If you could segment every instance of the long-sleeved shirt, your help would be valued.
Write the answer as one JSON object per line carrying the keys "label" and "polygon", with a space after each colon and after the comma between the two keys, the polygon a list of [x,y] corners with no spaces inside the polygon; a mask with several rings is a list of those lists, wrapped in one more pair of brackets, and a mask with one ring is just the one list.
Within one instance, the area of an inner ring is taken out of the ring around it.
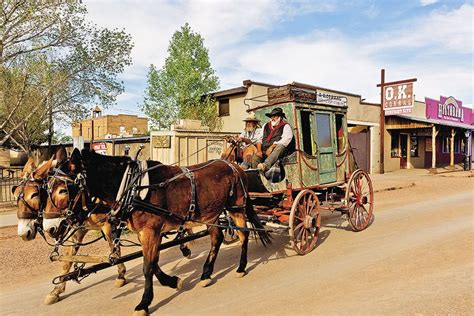
{"label": "long-sleeved shirt", "polygon": [[242,131],[241,133],[239,136],[239,137],[248,139],[254,144],[261,143],[263,135],[263,130],[262,128],[258,128],[253,131],[254,132]]}
{"label": "long-sleeved shirt", "polygon": [[[290,143],[293,137],[293,133],[290,124],[286,124],[283,128],[283,130],[281,138],[279,141],[273,142],[275,143],[273,144],[282,145],[285,147],[287,147]],[[264,130],[265,126],[264,124],[262,130]],[[265,124],[270,124],[271,123],[267,123]]]}

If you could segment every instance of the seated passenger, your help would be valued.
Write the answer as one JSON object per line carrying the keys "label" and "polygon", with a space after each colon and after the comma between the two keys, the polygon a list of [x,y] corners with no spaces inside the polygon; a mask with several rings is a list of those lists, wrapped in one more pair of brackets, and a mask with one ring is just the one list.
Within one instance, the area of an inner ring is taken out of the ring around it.
{"label": "seated passenger", "polygon": [[[257,151],[257,144],[261,145],[262,135],[262,130],[259,126],[260,120],[256,118],[255,114],[252,111],[247,118],[243,120],[245,123],[245,128],[237,138],[231,137],[226,137],[227,141],[231,143],[237,143],[239,147],[237,153],[237,157],[233,157],[227,153],[227,152],[223,154],[223,157],[229,157],[238,162],[243,169],[255,168],[258,162]],[[231,151],[233,149],[230,147]]]}
{"label": "seated passenger", "polygon": [[281,108],[278,107],[273,109],[270,113],[264,114],[271,119],[263,127],[263,134],[261,146],[257,145],[258,149],[257,154],[260,163],[256,166],[260,171],[265,172],[272,167],[273,164],[279,159],[290,153],[294,148],[294,139],[292,129],[286,120],[286,116]]}

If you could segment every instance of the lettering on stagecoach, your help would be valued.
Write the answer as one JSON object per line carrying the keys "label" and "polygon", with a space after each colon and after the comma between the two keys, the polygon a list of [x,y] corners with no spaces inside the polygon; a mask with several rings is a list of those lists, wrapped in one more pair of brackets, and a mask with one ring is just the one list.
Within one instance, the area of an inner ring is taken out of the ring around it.
{"label": "lettering on stagecoach", "polygon": [[347,97],[334,95],[327,93],[317,91],[316,95],[316,99],[317,103],[322,104],[337,106],[343,107],[347,107]]}

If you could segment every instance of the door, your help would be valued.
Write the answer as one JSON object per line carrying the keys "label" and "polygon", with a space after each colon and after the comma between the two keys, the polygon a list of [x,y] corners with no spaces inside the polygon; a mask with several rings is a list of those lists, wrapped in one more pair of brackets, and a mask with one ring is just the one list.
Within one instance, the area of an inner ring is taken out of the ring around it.
{"label": "door", "polygon": [[336,181],[336,170],[335,149],[336,147],[334,133],[334,117],[332,113],[322,112],[316,112],[315,115],[316,119],[315,120],[316,126],[314,130],[315,132],[315,138],[317,146],[317,151],[319,170],[320,184],[331,183]]}
{"label": "door", "polygon": [[400,134],[400,168],[402,169],[406,169],[407,167],[407,147],[408,143],[407,141],[408,135],[406,134]]}
{"label": "door", "polygon": [[348,133],[348,136],[350,144],[357,167],[367,172],[370,172],[369,167],[370,169],[370,134],[367,129],[357,133]]}

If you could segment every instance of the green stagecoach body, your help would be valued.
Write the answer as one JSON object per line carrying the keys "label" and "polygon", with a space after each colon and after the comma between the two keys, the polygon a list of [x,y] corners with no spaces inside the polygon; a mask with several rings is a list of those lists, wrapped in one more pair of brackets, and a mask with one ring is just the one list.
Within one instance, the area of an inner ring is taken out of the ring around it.
{"label": "green stagecoach body", "polygon": [[[296,150],[282,159],[285,177],[282,181],[274,183],[269,180],[262,174],[255,171],[250,176],[251,182],[255,182],[254,177],[258,177],[267,192],[276,193],[285,191],[290,183],[294,191],[309,188],[316,189],[322,187],[335,186],[344,184],[350,175],[351,171],[355,170],[354,161],[349,146],[347,134],[347,105],[343,106],[335,104],[319,104],[316,97],[317,91],[299,88],[291,85],[281,87],[269,90],[269,103],[249,110],[255,112],[257,118],[264,122],[269,121],[265,114],[277,107],[282,108],[293,131]],[[262,186],[256,186],[256,190],[262,192]]]}

